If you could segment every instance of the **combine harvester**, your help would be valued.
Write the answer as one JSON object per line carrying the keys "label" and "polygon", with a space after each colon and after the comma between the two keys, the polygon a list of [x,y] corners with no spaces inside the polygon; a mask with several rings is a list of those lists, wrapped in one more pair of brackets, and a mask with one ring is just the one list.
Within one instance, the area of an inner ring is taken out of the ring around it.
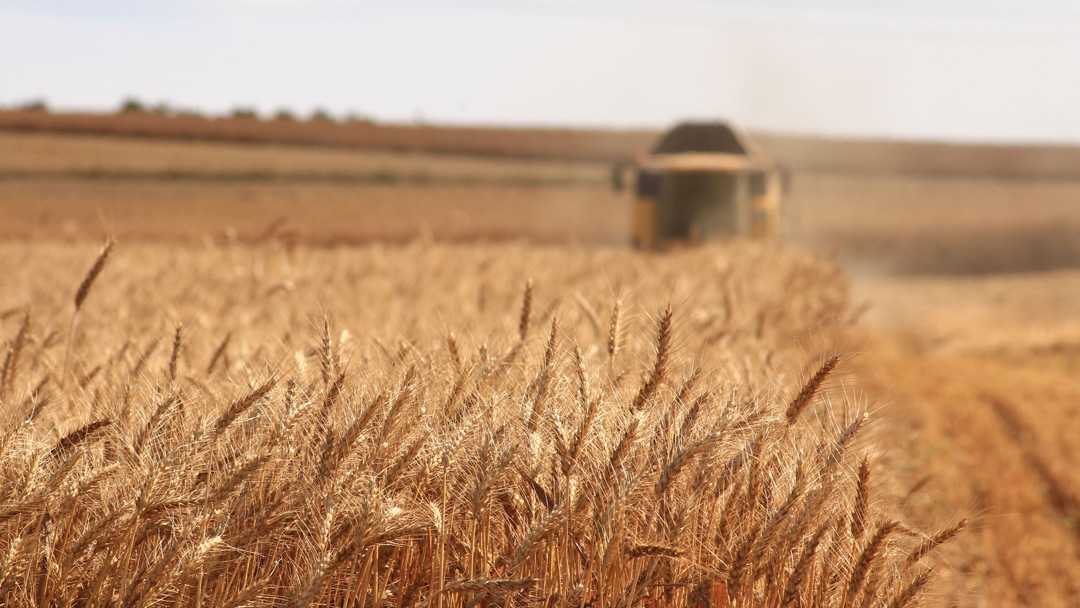
{"label": "combine harvester", "polygon": [[[758,148],[748,135],[725,123],[683,123],[667,132],[652,151],[639,157],[634,167],[636,174],[636,199],[633,210],[632,240],[635,245],[644,248],[664,248],[722,238],[742,237],[771,238],[777,235],[782,184],[782,175],[769,156]],[[617,167],[613,182],[617,191],[622,189],[624,167]]]}

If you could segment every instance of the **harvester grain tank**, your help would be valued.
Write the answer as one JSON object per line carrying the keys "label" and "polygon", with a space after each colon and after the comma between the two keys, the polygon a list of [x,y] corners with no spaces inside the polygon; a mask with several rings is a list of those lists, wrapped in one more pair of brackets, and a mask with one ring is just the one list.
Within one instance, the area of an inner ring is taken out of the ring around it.
{"label": "harvester grain tank", "polygon": [[650,153],[641,155],[636,162],[636,195],[633,211],[632,237],[635,244],[645,248],[662,247],[728,237],[768,238],[777,235],[781,190],[781,174],[768,155],[759,149],[747,134],[726,123],[683,123],[668,131]]}

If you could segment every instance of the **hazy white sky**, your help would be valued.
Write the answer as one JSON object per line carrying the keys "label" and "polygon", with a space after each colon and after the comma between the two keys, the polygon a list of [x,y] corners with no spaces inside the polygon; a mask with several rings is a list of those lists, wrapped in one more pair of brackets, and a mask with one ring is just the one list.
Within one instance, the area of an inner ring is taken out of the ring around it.
{"label": "hazy white sky", "polygon": [[1080,142],[1080,1],[1026,0],[938,2],[931,0],[864,1],[730,0],[489,0],[376,2],[325,0],[0,0],[0,105],[44,97],[54,108],[112,110],[125,96],[219,113],[243,104],[269,114],[282,107],[304,114],[319,106],[339,115],[350,111],[387,121],[606,126],[662,126],[684,118],[731,118],[751,128],[824,134],[994,141]]}

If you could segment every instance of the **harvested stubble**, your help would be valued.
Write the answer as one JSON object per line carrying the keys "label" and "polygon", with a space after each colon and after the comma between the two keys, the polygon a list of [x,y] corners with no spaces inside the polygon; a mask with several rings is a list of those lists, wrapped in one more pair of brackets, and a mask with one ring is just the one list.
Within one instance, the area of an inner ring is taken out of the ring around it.
{"label": "harvested stubble", "polygon": [[0,456],[0,592],[6,605],[152,606],[328,605],[333,606],[902,606],[917,601],[930,576],[924,558],[940,538],[907,534],[874,505],[853,438],[863,426],[862,414],[821,424],[833,412],[822,396],[838,363],[829,355],[792,346],[797,342],[839,343],[847,289],[837,269],[816,259],[747,244],[656,256],[623,251],[486,245],[348,249],[282,248],[272,242],[249,248],[120,246],[81,303],[67,386],[55,374],[73,312],[71,294],[94,255],[89,247],[41,244],[0,246],[0,329],[8,340]]}

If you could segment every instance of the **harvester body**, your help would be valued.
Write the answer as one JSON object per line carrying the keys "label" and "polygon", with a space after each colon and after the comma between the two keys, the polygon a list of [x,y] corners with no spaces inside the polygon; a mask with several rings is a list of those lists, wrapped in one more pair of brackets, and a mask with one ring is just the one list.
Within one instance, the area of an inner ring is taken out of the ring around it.
{"label": "harvester body", "polygon": [[645,248],[662,247],[729,237],[770,238],[777,234],[782,177],[767,155],[758,149],[747,135],[724,123],[686,123],[677,126],[665,135],[651,153],[640,156],[636,164],[636,195],[632,221],[634,243]]}

